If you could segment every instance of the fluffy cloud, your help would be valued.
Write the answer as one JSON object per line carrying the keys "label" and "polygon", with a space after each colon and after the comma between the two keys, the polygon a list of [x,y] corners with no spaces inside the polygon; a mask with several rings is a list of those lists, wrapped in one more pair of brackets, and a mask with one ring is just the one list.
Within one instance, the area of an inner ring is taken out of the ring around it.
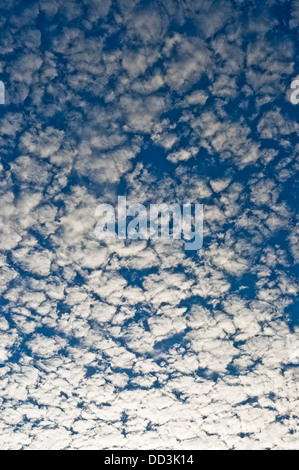
{"label": "fluffy cloud", "polygon": [[[289,449],[297,447],[296,420],[298,389],[298,323],[293,312],[297,286],[294,268],[298,256],[295,211],[296,136],[299,129],[286,98],[286,84],[291,81],[295,60],[296,1],[290,10],[289,24],[280,22],[281,1],[253,7],[250,2],[156,1],[146,8],[136,1],[67,0],[22,2],[8,0],[2,5],[3,73],[7,80],[8,101],[0,120],[0,227],[0,286],[2,315],[0,321],[0,440],[2,449],[267,449]],[[94,233],[96,205],[103,202],[116,204],[118,194],[126,194],[129,203],[204,203],[204,248],[196,253],[185,253],[181,240],[97,240]]]}

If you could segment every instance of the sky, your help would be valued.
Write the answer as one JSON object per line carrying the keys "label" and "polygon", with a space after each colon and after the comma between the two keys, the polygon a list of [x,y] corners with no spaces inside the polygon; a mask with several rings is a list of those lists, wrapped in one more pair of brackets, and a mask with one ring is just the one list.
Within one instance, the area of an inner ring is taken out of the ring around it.
{"label": "sky", "polygon": [[[109,449],[224,449],[298,449],[298,383],[299,373],[298,252],[297,193],[299,106],[290,102],[291,82],[299,77],[299,1],[275,0],[0,0],[0,80],[5,84],[5,104],[0,105],[0,444],[2,450]],[[116,205],[118,196],[125,196],[129,204],[204,204],[204,246],[198,251],[184,251],[183,240],[98,240],[95,234],[97,205],[106,203]]]}

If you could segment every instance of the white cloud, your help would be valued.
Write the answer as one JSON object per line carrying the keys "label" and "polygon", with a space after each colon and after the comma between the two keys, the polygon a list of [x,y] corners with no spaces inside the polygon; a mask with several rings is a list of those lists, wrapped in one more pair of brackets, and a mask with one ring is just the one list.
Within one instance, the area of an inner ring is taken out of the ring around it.
{"label": "white cloud", "polygon": [[[155,2],[151,11],[134,0],[111,1],[36,1],[17,15],[10,12],[14,3],[9,0],[3,5],[5,33],[3,72],[9,75],[8,101],[21,106],[16,110],[3,109],[1,120],[0,237],[0,291],[2,295],[0,329],[0,432],[2,449],[266,449],[297,448],[296,420],[298,388],[296,377],[298,329],[294,324],[290,330],[285,308],[291,306],[298,289],[292,269],[297,255],[297,235],[291,202],[297,148],[292,144],[299,127],[280,103],[270,109],[270,103],[285,94],[285,84],[293,72],[295,56],[292,38],[283,33],[271,42],[277,22],[262,4],[258,9],[242,2],[175,1]],[[129,202],[151,203],[168,202],[204,202],[205,248],[196,254],[186,254],[181,241],[153,240],[128,243],[118,239],[100,243],[94,236],[96,206],[102,202],[114,203],[121,187],[126,189]],[[48,19],[41,35],[36,20],[40,12]],[[248,8],[248,22],[240,24],[241,9]],[[294,2],[290,26],[296,27],[296,6]],[[285,230],[285,240],[275,238],[280,229]],[[148,163],[142,160],[142,151],[147,149]]]}

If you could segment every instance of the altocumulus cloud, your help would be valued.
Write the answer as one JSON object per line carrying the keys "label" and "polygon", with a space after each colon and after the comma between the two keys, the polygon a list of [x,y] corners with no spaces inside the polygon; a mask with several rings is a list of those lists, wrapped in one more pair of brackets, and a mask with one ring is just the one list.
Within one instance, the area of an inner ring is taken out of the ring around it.
{"label": "altocumulus cloud", "polygon": [[[276,449],[298,448],[298,329],[296,264],[298,260],[295,180],[298,169],[298,109],[287,99],[291,83],[298,75],[298,2],[271,0],[267,2],[190,0],[125,0],[1,0],[1,35],[0,78],[5,85],[5,105],[0,106],[0,293],[1,297],[0,340],[0,445],[2,449]],[[126,194],[129,204],[204,203],[204,247],[197,252],[185,253],[182,240],[98,241],[94,235],[96,205],[103,203],[115,204],[121,194]]]}

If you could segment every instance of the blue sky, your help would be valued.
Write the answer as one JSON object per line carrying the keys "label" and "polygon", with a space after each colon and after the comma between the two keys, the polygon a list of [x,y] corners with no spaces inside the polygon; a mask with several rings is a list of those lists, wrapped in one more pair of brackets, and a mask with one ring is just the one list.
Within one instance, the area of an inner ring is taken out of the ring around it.
{"label": "blue sky", "polygon": [[[299,1],[197,0],[39,0],[0,0],[0,79],[5,85],[5,104],[0,106],[0,308],[0,448],[10,449],[298,449],[298,302],[298,251],[297,196],[299,107],[290,102],[291,82],[298,78],[298,49]],[[182,240],[100,241],[94,235],[96,205],[103,203],[116,204],[118,195],[126,195],[129,204],[204,203],[204,246],[197,252],[184,252]]]}

